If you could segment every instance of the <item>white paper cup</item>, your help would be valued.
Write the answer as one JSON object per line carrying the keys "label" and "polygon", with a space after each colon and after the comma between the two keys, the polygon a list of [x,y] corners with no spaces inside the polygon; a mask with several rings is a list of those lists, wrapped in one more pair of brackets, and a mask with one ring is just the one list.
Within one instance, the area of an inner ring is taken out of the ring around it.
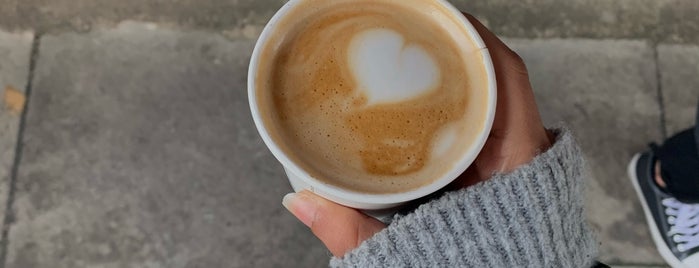
{"label": "white paper cup", "polygon": [[488,90],[488,100],[486,116],[483,131],[479,135],[469,150],[457,161],[453,168],[431,183],[416,189],[402,193],[376,194],[363,193],[345,189],[326,183],[311,176],[281,150],[276,141],[271,138],[260,115],[256,93],[256,78],[260,62],[262,50],[270,39],[281,20],[298,4],[304,0],[291,0],[284,5],[273,17],[264,29],[255,46],[249,67],[248,82],[249,103],[256,126],[263,140],[275,157],[283,166],[295,191],[309,190],[325,198],[345,206],[361,209],[370,214],[379,215],[408,202],[428,195],[437,191],[451,182],[464,172],[474,160],[482,148],[491,129],[494,118],[496,105],[496,84],[495,75],[490,55],[481,38],[470,22],[454,7],[445,0],[435,0],[460,19],[465,30],[470,34],[470,38],[481,52],[487,78],[488,87],[481,90]]}

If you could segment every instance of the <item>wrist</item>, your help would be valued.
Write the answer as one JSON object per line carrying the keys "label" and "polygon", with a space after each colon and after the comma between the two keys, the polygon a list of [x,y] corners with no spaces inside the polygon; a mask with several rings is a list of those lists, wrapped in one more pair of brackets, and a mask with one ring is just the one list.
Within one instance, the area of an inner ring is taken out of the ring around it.
{"label": "wrist", "polygon": [[532,161],[535,157],[551,148],[555,140],[556,134],[546,129],[542,128],[539,134],[526,136],[516,144],[513,146],[518,146],[519,149],[510,155],[509,161],[506,161],[502,172],[507,173],[514,171],[515,169]]}

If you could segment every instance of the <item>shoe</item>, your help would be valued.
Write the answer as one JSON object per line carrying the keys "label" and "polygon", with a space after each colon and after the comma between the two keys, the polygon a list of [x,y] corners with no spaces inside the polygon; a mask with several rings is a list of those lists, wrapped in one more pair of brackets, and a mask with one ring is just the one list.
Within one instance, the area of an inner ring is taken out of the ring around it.
{"label": "shoe", "polygon": [[654,168],[656,160],[653,151],[648,151],[634,156],[628,167],[628,174],[639,197],[654,241],[659,252],[668,264],[676,268],[682,267],[693,268],[699,267],[699,204],[686,204],[677,200],[657,186],[654,180]]}

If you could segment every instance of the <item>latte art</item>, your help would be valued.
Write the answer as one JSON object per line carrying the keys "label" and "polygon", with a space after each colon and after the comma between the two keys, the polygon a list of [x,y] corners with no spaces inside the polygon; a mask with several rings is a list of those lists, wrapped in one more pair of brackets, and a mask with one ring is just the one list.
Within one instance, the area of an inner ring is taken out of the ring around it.
{"label": "latte art", "polygon": [[[479,51],[459,26],[458,21],[447,14],[438,18],[429,9],[439,10],[439,6],[429,1],[350,0],[318,1],[309,0],[306,9],[301,5],[292,17],[302,17],[304,23],[282,27],[280,37],[265,48],[263,56],[269,58],[256,79],[261,110],[266,125],[283,150],[313,177],[333,185],[360,192],[383,193],[408,191],[429,183],[451,169],[456,159],[467,150],[484,125],[487,98],[484,69]],[[464,46],[473,48],[471,53],[465,53]]]}
{"label": "latte art", "polygon": [[405,39],[400,33],[387,29],[372,29],[359,33],[354,37],[349,45],[348,57],[352,73],[358,84],[358,90],[362,91],[367,96],[369,105],[385,103],[406,101],[427,93],[432,90],[436,89],[441,78],[439,68],[430,54],[417,44],[406,44]]}

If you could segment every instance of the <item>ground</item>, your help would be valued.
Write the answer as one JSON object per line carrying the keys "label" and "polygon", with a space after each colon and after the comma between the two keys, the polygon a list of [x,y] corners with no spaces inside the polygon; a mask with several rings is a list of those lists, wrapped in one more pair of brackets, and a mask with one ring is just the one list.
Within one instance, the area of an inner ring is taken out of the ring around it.
{"label": "ground", "polygon": [[[281,197],[291,190],[281,168],[262,143],[252,123],[246,96],[247,65],[255,41],[266,21],[285,1],[259,0],[149,0],[99,1],[77,0],[0,0],[0,209],[3,225],[0,247],[0,267],[325,267],[330,253],[281,206]],[[575,132],[588,160],[587,213],[600,241],[600,260],[618,267],[661,267],[665,265],[653,246],[640,206],[626,176],[626,164],[633,154],[646,148],[646,144],[691,126],[699,94],[699,5],[696,1],[614,0],[458,1],[453,4],[481,19],[523,57],[528,66],[544,121],[550,126],[567,126]],[[5,97],[5,91],[26,96],[25,112],[16,112],[17,97]]]}

